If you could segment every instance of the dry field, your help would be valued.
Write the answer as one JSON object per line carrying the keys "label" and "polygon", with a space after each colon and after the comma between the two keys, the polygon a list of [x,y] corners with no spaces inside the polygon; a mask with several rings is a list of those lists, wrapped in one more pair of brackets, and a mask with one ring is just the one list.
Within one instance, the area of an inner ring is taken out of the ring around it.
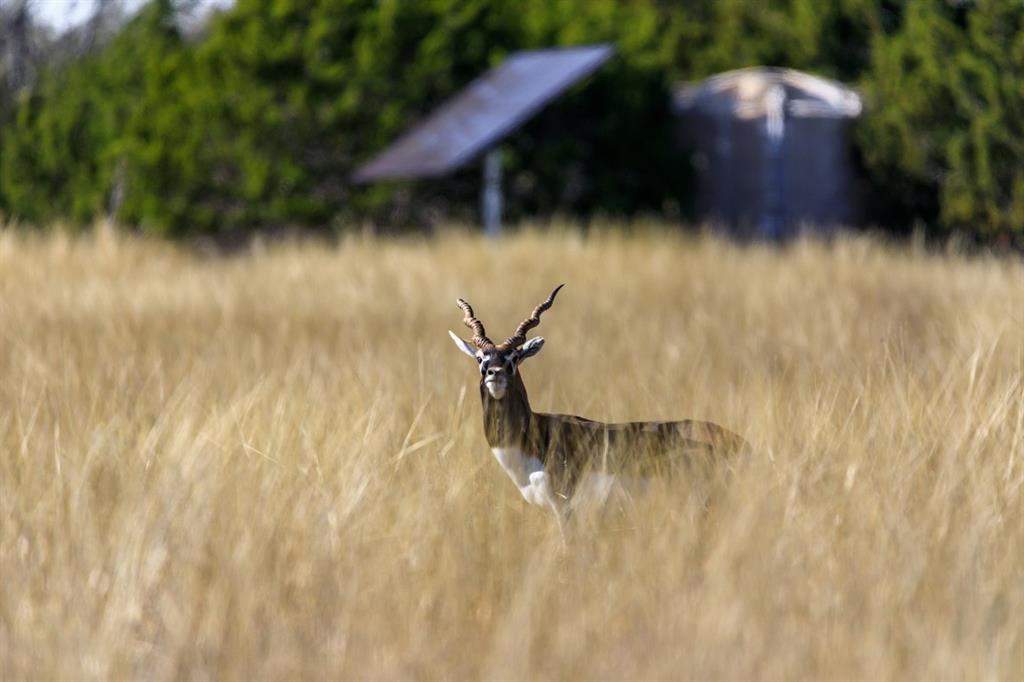
{"label": "dry field", "polygon": [[[867,238],[770,250],[641,230],[631,234],[525,233],[495,245],[455,232],[430,241],[353,239],[340,245],[286,244],[222,259],[102,232],[78,238],[0,233],[0,679],[46,679],[495,679],[814,679],[1021,680],[1024,674],[1024,263],[885,247]],[[503,337],[559,281],[569,283],[537,330],[549,343],[522,371],[535,408],[609,419],[711,418],[747,436],[755,456],[706,508],[686,480],[656,487],[629,506],[579,516],[564,553],[552,519],[524,502],[490,455],[482,434],[474,364],[452,347],[446,331],[464,332],[454,297],[468,297],[495,337]]]}

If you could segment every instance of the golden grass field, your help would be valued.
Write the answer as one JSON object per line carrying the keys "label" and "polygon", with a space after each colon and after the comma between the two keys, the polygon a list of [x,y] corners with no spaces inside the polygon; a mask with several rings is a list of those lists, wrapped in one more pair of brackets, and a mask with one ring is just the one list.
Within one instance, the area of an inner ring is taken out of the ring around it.
{"label": "golden grass field", "polygon": [[[1021,680],[1024,663],[1024,262],[884,246],[866,237],[773,249],[635,228],[631,233],[524,232],[495,245],[456,230],[427,239],[286,243],[223,258],[101,231],[78,237],[0,232],[0,678],[5,680],[206,679],[470,680],[801,679]],[[551,517],[525,503],[488,451],[482,432],[475,365],[452,346],[446,331],[466,332],[453,299],[465,295],[494,336],[502,339],[555,284],[568,283],[537,330],[549,343],[522,371],[535,408],[607,420],[705,418],[727,425],[751,441],[754,456],[705,508],[685,480],[654,487],[627,509],[607,509],[575,519],[565,552]]]}

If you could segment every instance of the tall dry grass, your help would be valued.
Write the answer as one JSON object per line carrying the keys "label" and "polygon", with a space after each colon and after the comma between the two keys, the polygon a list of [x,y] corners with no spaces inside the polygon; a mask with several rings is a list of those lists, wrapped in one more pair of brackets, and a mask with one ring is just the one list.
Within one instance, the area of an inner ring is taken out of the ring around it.
{"label": "tall dry grass", "polygon": [[[516,235],[497,246],[456,232],[431,241],[355,239],[338,247],[294,243],[231,258],[204,258],[173,247],[98,234],[81,238],[0,234],[0,679],[972,679],[1024,678],[1024,264],[888,248],[864,238],[772,250],[658,233]],[[549,342],[522,370],[535,408],[612,419],[707,417],[745,434],[756,455],[705,511],[683,484],[657,487],[624,512],[612,510],[577,525],[564,554],[552,518],[525,504],[486,449],[473,364],[453,347],[445,330],[462,331],[454,297],[467,296],[496,337],[507,333],[557,282],[569,282],[538,330]]]}

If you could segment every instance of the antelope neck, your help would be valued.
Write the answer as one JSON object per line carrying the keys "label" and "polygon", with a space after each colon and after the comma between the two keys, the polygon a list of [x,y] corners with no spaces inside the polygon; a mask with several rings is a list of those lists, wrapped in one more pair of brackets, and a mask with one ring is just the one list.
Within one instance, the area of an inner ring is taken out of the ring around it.
{"label": "antelope neck", "polygon": [[484,428],[487,441],[491,448],[525,447],[531,416],[531,412],[526,390],[518,371],[510,379],[505,396],[500,401],[492,398],[483,383],[479,384],[483,410]]}

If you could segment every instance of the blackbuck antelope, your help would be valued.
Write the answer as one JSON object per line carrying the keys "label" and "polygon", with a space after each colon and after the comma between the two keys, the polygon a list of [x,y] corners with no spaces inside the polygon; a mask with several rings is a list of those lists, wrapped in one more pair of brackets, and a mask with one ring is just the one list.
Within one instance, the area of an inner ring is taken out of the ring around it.
{"label": "blackbuck antelope", "polygon": [[520,364],[540,351],[545,342],[542,337],[526,338],[527,332],[540,324],[540,315],[550,308],[563,285],[559,285],[503,343],[493,344],[469,303],[460,298],[457,303],[464,313],[464,324],[474,332],[470,342],[449,331],[457,347],[478,363],[485,435],[493,454],[528,502],[554,511],[560,529],[582,482],[588,477],[604,481],[599,485],[608,486],[617,475],[635,481],[656,473],[673,471],[681,466],[686,470],[715,465],[715,460],[747,449],[742,437],[714,423],[698,421],[603,423],[572,415],[539,413],[532,410],[519,370]]}

